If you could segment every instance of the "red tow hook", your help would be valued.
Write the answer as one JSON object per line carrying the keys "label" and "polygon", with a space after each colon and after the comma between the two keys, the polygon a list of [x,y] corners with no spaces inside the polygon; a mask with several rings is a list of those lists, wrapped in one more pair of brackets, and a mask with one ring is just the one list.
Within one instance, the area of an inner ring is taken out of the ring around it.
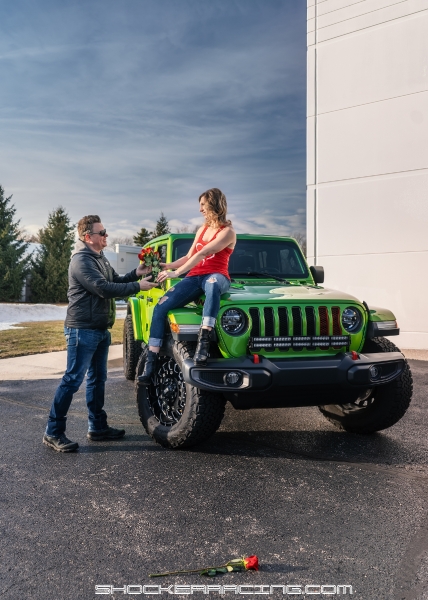
{"label": "red tow hook", "polygon": [[253,356],[253,363],[256,364],[260,364],[260,359],[259,355],[255,354]]}
{"label": "red tow hook", "polygon": [[357,352],[353,351],[351,353],[352,360],[354,360],[354,361],[359,359],[359,354]]}

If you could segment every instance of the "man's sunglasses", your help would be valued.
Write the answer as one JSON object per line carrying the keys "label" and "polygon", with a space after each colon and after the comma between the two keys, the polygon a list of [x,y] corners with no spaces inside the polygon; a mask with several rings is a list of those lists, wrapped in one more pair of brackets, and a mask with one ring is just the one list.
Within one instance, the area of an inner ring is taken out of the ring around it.
{"label": "man's sunglasses", "polygon": [[94,235],[95,234],[99,235],[103,237],[105,236],[107,232],[106,229],[104,229],[97,232],[93,232],[87,231],[86,233],[90,235]]}

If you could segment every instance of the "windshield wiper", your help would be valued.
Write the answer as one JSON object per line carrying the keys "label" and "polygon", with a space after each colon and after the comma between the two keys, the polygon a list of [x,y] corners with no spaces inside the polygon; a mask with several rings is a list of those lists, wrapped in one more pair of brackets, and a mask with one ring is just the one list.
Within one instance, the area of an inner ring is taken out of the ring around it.
{"label": "windshield wiper", "polygon": [[244,276],[246,275],[251,276],[262,277],[266,279],[273,279],[277,281],[286,283],[290,283],[289,281],[281,277],[276,276],[271,274],[267,272],[251,271],[248,271],[244,272],[237,272],[239,273],[234,272],[233,275],[234,277],[239,276]]}

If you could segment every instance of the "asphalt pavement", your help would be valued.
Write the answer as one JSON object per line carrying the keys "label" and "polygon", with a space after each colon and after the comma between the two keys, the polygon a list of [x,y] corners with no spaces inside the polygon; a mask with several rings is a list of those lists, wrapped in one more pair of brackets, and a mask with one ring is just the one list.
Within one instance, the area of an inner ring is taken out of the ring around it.
{"label": "asphalt pavement", "polygon": [[[203,585],[259,585],[331,586],[309,590],[331,590],[338,585],[352,585],[354,598],[369,600],[428,600],[428,466],[427,419],[428,362],[410,359],[416,387],[410,410],[396,426],[374,436],[360,436],[339,432],[314,408],[236,411],[229,405],[219,432],[195,449],[176,451],[164,450],[148,438],[138,419],[132,382],[124,380],[117,356],[109,364],[106,405],[110,424],[125,427],[128,435],[120,442],[91,442],[86,439],[87,429],[84,388],[75,395],[68,418],[67,435],[81,444],[78,453],[59,454],[41,444],[47,413],[59,378],[6,379],[0,371],[1,451],[2,487],[0,497],[0,597],[9,600],[76,600],[96,597],[95,586],[136,586],[104,596],[117,599],[157,589],[137,586],[162,585],[165,591],[145,595],[171,597],[171,584]],[[149,580],[148,573],[221,564],[229,559],[252,554],[259,555],[261,571],[227,574],[207,580],[194,573]],[[220,595],[201,591],[192,594],[198,598]],[[273,587],[271,597],[284,597],[281,589]],[[236,596],[235,592],[222,590],[226,598]],[[242,588],[243,592],[257,589],[270,593],[267,588]]]}

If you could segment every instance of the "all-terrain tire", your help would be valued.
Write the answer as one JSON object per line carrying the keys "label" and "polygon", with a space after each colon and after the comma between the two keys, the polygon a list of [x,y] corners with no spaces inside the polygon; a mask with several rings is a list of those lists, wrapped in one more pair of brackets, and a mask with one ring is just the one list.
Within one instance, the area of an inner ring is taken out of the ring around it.
{"label": "all-terrain tire", "polygon": [[[224,414],[226,401],[223,395],[205,391],[185,383],[183,379],[181,368],[184,360],[194,357],[195,344],[188,342],[172,342],[170,356],[160,356],[152,382],[149,386],[140,385],[136,378],[136,398],[140,419],[146,431],[157,443],[166,448],[177,449],[189,447],[203,442],[215,433],[220,425]],[[147,348],[143,346],[143,350],[137,366],[137,375],[142,373],[147,354]]]}
{"label": "all-terrain tire", "polygon": [[125,378],[132,381],[135,379],[136,369],[140,355],[142,351],[141,342],[135,341],[133,328],[132,315],[127,315],[124,321],[123,336],[123,367]]}
{"label": "all-terrain tire", "polygon": [[[367,390],[367,397],[361,396],[361,400],[351,404],[319,406],[319,410],[329,421],[339,428],[348,432],[363,434],[370,434],[390,427],[398,422],[405,414],[412,398],[413,384],[411,370],[406,360],[405,366],[401,374],[389,384],[372,387],[372,391]],[[400,351],[393,343],[382,337],[378,337],[371,340],[367,340],[361,353],[394,352]]]}

